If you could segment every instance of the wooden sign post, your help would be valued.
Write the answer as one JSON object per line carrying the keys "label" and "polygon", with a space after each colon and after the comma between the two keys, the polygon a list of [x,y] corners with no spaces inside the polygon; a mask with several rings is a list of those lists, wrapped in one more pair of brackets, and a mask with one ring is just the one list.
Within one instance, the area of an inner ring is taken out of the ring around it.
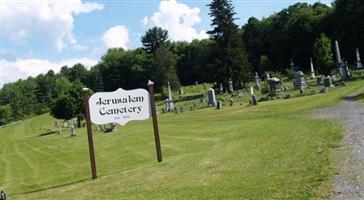
{"label": "wooden sign post", "polygon": [[154,83],[150,81],[148,83],[149,92],[144,89],[125,90],[120,88],[113,92],[98,92],[89,97],[89,88],[83,88],[84,97],[85,113],[86,113],[87,129],[89,148],[92,176],[93,180],[97,178],[95,157],[92,132],[91,123],[97,124],[118,123],[123,126],[130,121],[137,120],[142,120],[149,119],[151,115],[152,117],[157,156],[158,162],[162,162],[162,154],[160,142],[157,118],[154,95]]}
{"label": "wooden sign post", "polygon": [[89,147],[89,152],[91,165],[92,179],[96,179],[97,177],[96,163],[94,150],[93,139],[91,123],[90,117],[89,100],[89,89],[87,88],[83,88],[84,98],[84,103],[86,116],[87,126],[88,141]]}
{"label": "wooden sign post", "polygon": [[154,95],[154,84],[153,82],[149,80],[148,85],[149,93],[150,97],[150,101],[152,116],[154,132],[156,148],[158,162],[162,162],[162,153],[160,144],[159,131],[157,119],[157,115],[156,111]]}

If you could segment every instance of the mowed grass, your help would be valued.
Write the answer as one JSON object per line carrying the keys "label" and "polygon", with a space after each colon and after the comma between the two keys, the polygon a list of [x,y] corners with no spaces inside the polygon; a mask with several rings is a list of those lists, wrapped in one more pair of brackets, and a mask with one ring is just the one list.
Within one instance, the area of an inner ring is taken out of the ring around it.
{"label": "mowed grass", "polygon": [[110,134],[94,131],[94,137],[97,166],[99,178],[91,181],[90,167],[86,129],[78,129],[77,137],[70,137],[69,130],[64,130],[61,136],[55,133],[54,120],[48,115],[43,115],[14,124],[0,130],[0,188],[7,192],[9,199],[307,199],[330,194],[330,178],[335,170],[331,158],[333,149],[339,145],[342,129],[338,121],[320,120],[311,117],[312,109],[336,104],[343,97],[361,89],[364,81],[357,81],[348,84],[346,88],[339,87],[327,93],[291,99],[264,102],[255,107],[249,107],[237,105],[217,110],[210,108],[184,113],[159,115],[158,117],[164,162],[157,164],[152,125],[151,120],[132,122]]}

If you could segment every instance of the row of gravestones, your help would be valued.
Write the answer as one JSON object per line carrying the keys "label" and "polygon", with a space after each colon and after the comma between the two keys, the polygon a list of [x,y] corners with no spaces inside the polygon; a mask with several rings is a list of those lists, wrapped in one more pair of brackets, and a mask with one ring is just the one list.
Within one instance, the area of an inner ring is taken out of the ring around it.
{"label": "row of gravestones", "polygon": [[[293,83],[293,88],[296,90],[300,90],[302,94],[304,89],[309,88],[309,86],[305,80],[304,73],[294,63],[291,58],[290,67],[294,74]],[[336,62],[338,67],[338,71],[342,82],[348,80],[351,75],[350,71],[348,67],[347,62],[343,62],[341,58],[338,42],[335,40],[335,44]],[[330,88],[335,87],[333,83],[333,78],[330,76],[323,77],[319,76],[316,77],[314,68],[312,58],[310,60],[311,74],[311,78],[317,78],[317,83],[319,84],[323,83],[323,88],[320,89],[320,92],[326,92]],[[282,84],[280,79],[276,77],[271,77],[267,74],[268,91],[270,96],[275,96],[276,92],[280,92],[288,89],[280,84]],[[216,106],[218,109],[221,108],[221,102],[216,99],[214,88],[210,88],[207,93],[207,106]],[[173,100],[170,83],[168,81],[168,97],[166,100],[166,112],[178,112],[174,105]],[[260,79],[258,73],[256,73],[255,78],[255,82],[256,84],[255,89],[259,91],[261,90]],[[251,87],[251,104],[257,105],[258,101],[254,93],[254,89]],[[362,67],[359,50],[356,48],[357,68],[361,69]],[[234,92],[233,83],[231,79],[229,80],[228,91],[230,92]],[[179,91],[179,94],[184,94],[184,89],[182,86]],[[219,88],[220,92],[224,91],[223,85],[221,83]],[[206,89],[206,85],[204,82],[204,89]],[[196,80],[196,86],[198,83]]]}

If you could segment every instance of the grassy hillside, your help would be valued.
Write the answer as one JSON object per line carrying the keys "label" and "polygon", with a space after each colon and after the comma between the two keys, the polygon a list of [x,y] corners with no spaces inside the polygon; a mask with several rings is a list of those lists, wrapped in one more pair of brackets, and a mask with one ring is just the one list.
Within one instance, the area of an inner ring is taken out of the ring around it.
{"label": "grassy hillside", "polygon": [[43,115],[14,124],[0,130],[0,188],[5,189],[10,199],[308,199],[315,196],[328,194],[329,190],[329,178],[333,172],[333,167],[330,161],[331,150],[337,146],[341,138],[340,124],[334,121],[312,119],[309,114],[312,109],[337,103],[341,98],[362,88],[363,80],[349,83],[346,88],[337,88],[325,94],[319,94],[305,97],[264,102],[255,107],[237,104],[232,107],[224,107],[221,111],[210,108],[184,113],[159,115],[159,123],[164,163],[157,164],[151,120],[132,122],[110,134],[94,131],[95,150],[99,179],[91,180],[86,129],[78,129],[77,137],[70,137],[69,130],[64,130],[60,136],[54,126],[54,120],[48,115]]}

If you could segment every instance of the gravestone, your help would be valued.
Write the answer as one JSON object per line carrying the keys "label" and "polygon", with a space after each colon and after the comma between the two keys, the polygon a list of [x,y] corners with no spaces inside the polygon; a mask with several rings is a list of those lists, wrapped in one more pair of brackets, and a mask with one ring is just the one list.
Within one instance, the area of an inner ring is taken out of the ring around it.
{"label": "gravestone", "polygon": [[343,61],[342,60],[339,47],[338,41],[335,41],[335,46],[336,62],[337,68],[342,81],[347,81],[349,78],[349,71],[347,67]]}
{"label": "gravestone", "polygon": [[258,104],[257,99],[255,95],[253,87],[252,86],[250,87],[251,99],[252,105],[257,105]]}
{"label": "gravestone", "polygon": [[303,90],[303,89],[308,87],[308,86],[305,80],[303,72],[299,70],[299,67],[295,65],[292,59],[290,65],[291,69],[294,73],[293,86],[294,90]]}
{"label": "gravestone", "polygon": [[195,85],[198,86],[198,81],[195,81]]}
{"label": "gravestone", "polygon": [[230,93],[234,92],[233,83],[230,77],[229,84],[229,92],[232,92]]}
{"label": "gravestone", "polygon": [[170,82],[168,82],[168,98],[166,100],[166,111],[169,112],[174,112],[175,108],[174,107],[173,99],[172,95]]}
{"label": "gravestone", "polygon": [[233,98],[230,98],[229,101],[229,106],[233,106],[234,102]]}
{"label": "gravestone", "polygon": [[323,81],[324,83],[324,87],[329,87],[334,88],[335,86],[333,83],[331,76],[326,76],[328,77],[325,77]]}
{"label": "gravestone", "polygon": [[179,91],[179,95],[183,95],[184,93],[184,87],[180,87]]}
{"label": "gravestone", "polygon": [[327,93],[328,91],[328,87],[321,87],[320,89],[320,93]]}
{"label": "gravestone", "polygon": [[267,80],[269,87],[269,96],[275,96],[276,92],[282,91],[281,90],[281,83],[279,78],[273,77],[274,78],[270,78]]}
{"label": "gravestone", "polygon": [[294,75],[294,79],[293,83],[295,91],[296,90],[302,90],[308,87],[308,86],[305,80],[304,75],[302,71],[296,71]]}
{"label": "gravestone", "polygon": [[261,86],[260,83],[260,79],[258,74],[256,71],[255,76],[256,90],[259,91],[260,91]]}
{"label": "gravestone", "polygon": [[356,54],[357,64],[356,65],[358,69],[362,68],[363,67],[361,62],[360,55],[358,47],[356,50]]}
{"label": "gravestone", "polygon": [[2,190],[0,193],[0,200],[6,200],[7,198],[6,197],[6,193]]}
{"label": "gravestone", "polygon": [[314,79],[315,77],[315,73],[313,63],[313,61],[311,57],[310,62],[311,74],[311,78]]}
{"label": "gravestone", "polygon": [[213,88],[210,88],[208,91],[207,96],[208,102],[208,106],[216,106],[216,99],[215,92]]}
{"label": "gravestone", "polygon": [[269,73],[266,73],[267,80],[271,78],[270,77]]}
{"label": "gravestone", "polygon": [[320,74],[320,76],[317,76],[316,79],[317,84],[321,84],[323,82],[323,78]]}
{"label": "gravestone", "polygon": [[219,99],[216,104],[216,109],[218,109],[218,110],[222,108],[222,103]]}
{"label": "gravestone", "polygon": [[220,83],[220,86],[219,90],[220,88],[220,93],[223,93],[224,91],[223,85],[224,84]]}
{"label": "gravestone", "polygon": [[74,125],[71,125],[71,137],[76,136],[76,129]]}

